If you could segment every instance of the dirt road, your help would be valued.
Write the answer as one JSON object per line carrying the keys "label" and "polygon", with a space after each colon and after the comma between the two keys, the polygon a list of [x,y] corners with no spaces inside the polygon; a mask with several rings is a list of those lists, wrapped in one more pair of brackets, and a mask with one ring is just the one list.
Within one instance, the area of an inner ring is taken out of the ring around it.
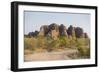
{"label": "dirt road", "polygon": [[28,54],[24,56],[24,60],[25,62],[34,61],[45,61],[50,60],[48,61],[53,60],[66,60],[71,59],[71,55],[72,57],[75,56],[73,57],[77,56],[78,52],[79,54],[78,50],[64,50],[66,51],[56,52],[52,52],[38,53]]}

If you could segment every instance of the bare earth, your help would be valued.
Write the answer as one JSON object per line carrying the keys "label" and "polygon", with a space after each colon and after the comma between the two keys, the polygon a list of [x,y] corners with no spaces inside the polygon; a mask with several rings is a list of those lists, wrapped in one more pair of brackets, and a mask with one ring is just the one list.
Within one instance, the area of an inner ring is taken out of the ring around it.
{"label": "bare earth", "polygon": [[66,51],[56,52],[46,52],[38,53],[28,54],[24,56],[24,60],[25,62],[36,61],[46,61],[49,60],[47,61],[54,60],[67,60],[71,59],[71,56],[75,57],[76,56],[77,56],[79,52],[77,51],[79,50],[64,50]]}

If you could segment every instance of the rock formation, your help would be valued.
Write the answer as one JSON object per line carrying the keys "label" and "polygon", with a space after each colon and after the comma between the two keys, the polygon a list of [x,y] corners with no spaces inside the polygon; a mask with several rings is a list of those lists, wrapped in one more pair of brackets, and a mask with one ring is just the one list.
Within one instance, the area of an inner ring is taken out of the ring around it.
{"label": "rock formation", "polygon": [[65,24],[61,24],[59,25],[55,23],[53,23],[49,25],[43,25],[40,27],[40,31],[39,32],[37,31],[33,32],[29,32],[28,36],[33,37],[37,36],[37,35],[46,37],[49,36],[53,38],[54,39],[56,39],[60,36],[64,36],[69,37],[73,38],[71,37],[82,38],[88,38],[88,37],[87,33],[84,33],[83,29],[79,27],[72,27],[74,26],[70,25],[67,30],[66,26],[63,25]]}
{"label": "rock formation", "polygon": [[49,29],[47,35],[51,36],[53,39],[57,39],[57,38],[59,35],[59,28],[58,24],[54,23],[53,23],[49,25]]}
{"label": "rock formation", "polygon": [[33,32],[29,32],[28,35],[30,37],[34,37],[38,35],[40,33],[37,31]]}
{"label": "rock formation", "polygon": [[75,34],[75,26],[74,28],[71,24],[68,28],[67,32],[69,36],[74,36]]}
{"label": "rock formation", "polygon": [[67,36],[67,29],[62,23],[59,27],[60,36]]}
{"label": "rock formation", "polygon": [[44,25],[40,27],[40,30],[39,35],[43,36],[47,36],[46,35],[48,31],[48,25]]}
{"label": "rock formation", "polygon": [[75,29],[75,33],[77,38],[81,38],[84,37],[83,29],[79,27],[76,27]]}

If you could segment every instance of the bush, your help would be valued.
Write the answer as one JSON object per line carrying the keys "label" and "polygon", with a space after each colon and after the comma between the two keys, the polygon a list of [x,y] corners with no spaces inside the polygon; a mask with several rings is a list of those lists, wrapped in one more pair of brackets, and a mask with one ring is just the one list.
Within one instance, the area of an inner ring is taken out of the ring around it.
{"label": "bush", "polygon": [[34,38],[24,38],[24,49],[29,50],[34,50],[36,44],[35,43],[36,39]]}
{"label": "bush", "polygon": [[79,45],[81,46],[86,45],[90,45],[90,39],[88,38],[77,38],[76,42],[78,46]]}
{"label": "bush", "polygon": [[78,46],[78,50],[80,54],[80,57],[87,58],[91,57],[90,56],[90,48],[82,47],[83,46],[79,47]]}
{"label": "bush", "polygon": [[59,47],[68,47],[70,44],[70,40],[65,36],[61,36],[60,35],[59,40],[58,44],[59,42]]}
{"label": "bush", "polygon": [[46,45],[45,50],[46,48],[49,52],[59,47],[59,43],[58,40],[54,40],[50,37],[48,37],[47,36],[46,41],[45,47]]}

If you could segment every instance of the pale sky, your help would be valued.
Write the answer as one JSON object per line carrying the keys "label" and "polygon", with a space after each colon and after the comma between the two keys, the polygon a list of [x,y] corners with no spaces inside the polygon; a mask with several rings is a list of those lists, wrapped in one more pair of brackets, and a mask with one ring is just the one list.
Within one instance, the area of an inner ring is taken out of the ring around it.
{"label": "pale sky", "polygon": [[90,14],[86,14],[82,13],[81,14],[77,13],[69,13],[65,12],[67,13],[63,12],[64,13],[60,12],[46,12],[32,11],[24,11],[24,28],[25,26],[24,30],[24,34],[28,34],[28,33],[33,31],[33,33],[36,29],[37,30],[39,31],[41,26],[44,25],[50,25],[52,23],[56,23],[60,25],[60,24],[64,24],[67,28],[71,25],[75,27],[79,27],[83,28],[84,32],[88,33],[89,37],[90,35],[91,30],[90,32],[91,29],[90,28],[91,22],[90,24],[90,19],[91,15]]}

